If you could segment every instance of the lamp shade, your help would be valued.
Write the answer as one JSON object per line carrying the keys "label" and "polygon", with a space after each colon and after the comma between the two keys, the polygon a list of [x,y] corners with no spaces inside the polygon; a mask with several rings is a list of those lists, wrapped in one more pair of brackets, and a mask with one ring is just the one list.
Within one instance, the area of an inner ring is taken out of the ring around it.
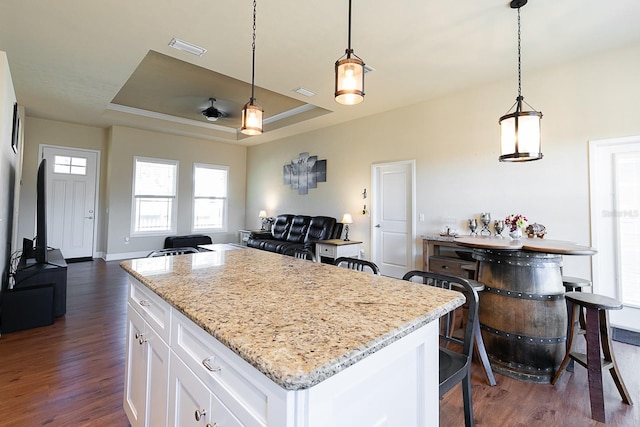
{"label": "lamp shade", "polygon": [[335,66],[335,101],[344,105],[353,105],[361,103],[364,99],[364,63],[361,59],[352,57],[348,54],[346,58],[336,61]]}
{"label": "lamp shade", "polygon": [[540,124],[542,113],[535,111],[517,111],[513,113],[501,117],[499,121],[501,134],[501,155],[499,160],[505,162],[521,162],[542,159],[541,147]]}
{"label": "lamp shade", "polygon": [[353,221],[352,217],[350,213],[345,213],[342,218],[341,223],[345,224],[349,224],[353,223]]}
{"label": "lamp shade", "polygon": [[259,214],[259,218],[267,218],[267,214],[265,210],[260,210]]}
{"label": "lamp shade", "polygon": [[242,109],[242,119],[241,133],[252,136],[256,135],[260,135],[263,131],[262,125],[263,119],[263,109],[258,105],[254,103],[253,97]]}

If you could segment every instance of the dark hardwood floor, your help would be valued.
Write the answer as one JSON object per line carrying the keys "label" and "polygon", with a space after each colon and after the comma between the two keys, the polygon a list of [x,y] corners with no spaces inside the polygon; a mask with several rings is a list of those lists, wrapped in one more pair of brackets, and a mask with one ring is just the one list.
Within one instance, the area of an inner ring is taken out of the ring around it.
{"label": "dark hardwood floor", "polygon": [[[128,426],[122,406],[125,340],[126,275],[116,262],[97,261],[69,264],[67,314],[57,319],[54,325],[7,334],[0,337],[0,426]],[[473,363],[473,396],[476,425],[481,426],[603,426],[590,418],[586,370],[576,365],[575,373],[565,373],[556,385],[524,383],[496,374],[498,385],[492,388],[486,384],[480,366]],[[635,406],[627,406],[622,403],[610,376],[604,379],[607,426],[640,426],[640,376],[636,370],[640,362],[640,347],[614,342],[614,352]],[[460,387],[456,387],[440,401],[440,426],[460,426],[464,424]]]}

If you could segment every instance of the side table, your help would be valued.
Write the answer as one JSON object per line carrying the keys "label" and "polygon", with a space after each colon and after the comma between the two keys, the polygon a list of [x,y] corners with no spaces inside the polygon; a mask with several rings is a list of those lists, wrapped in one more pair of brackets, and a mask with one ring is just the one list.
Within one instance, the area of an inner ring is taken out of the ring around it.
{"label": "side table", "polygon": [[321,258],[324,257],[332,258],[334,260],[340,257],[352,257],[359,258],[360,252],[360,244],[363,242],[357,241],[347,241],[339,239],[331,239],[329,240],[324,240],[316,242],[315,246],[316,262],[321,262]]}
{"label": "side table", "polygon": [[241,229],[237,232],[239,232],[239,244],[246,246],[249,239],[252,233],[268,232],[270,230],[262,230],[258,229],[252,230],[245,229]]}

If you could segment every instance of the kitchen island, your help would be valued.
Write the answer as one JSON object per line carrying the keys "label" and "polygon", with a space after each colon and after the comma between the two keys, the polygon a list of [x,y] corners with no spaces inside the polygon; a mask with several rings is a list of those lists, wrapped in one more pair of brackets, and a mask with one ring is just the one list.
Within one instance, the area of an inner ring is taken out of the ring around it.
{"label": "kitchen island", "polygon": [[221,245],[209,252],[171,257],[148,258],[121,262],[122,266],[130,275],[124,405],[131,425],[188,425],[323,426],[438,425],[438,318],[464,303],[462,294],[417,284],[293,258],[254,249]]}

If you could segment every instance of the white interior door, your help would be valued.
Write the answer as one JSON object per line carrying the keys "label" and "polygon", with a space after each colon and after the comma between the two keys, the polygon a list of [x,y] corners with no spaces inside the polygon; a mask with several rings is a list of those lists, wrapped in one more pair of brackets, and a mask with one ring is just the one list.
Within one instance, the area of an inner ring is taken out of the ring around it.
{"label": "white interior door", "polygon": [[405,161],[373,165],[372,170],[373,191],[372,202],[372,259],[379,267],[382,275],[400,278],[408,271],[413,269],[414,249],[414,224],[415,220],[414,209],[414,179],[415,161]]}
{"label": "white interior door", "polygon": [[96,191],[98,156],[98,152],[94,151],[45,146],[42,150],[42,157],[47,159],[46,181],[47,225],[47,242],[50,247],[60,249],[64,258],[85,258],[93,256],[96,203]]}
{"label": "white interior door", "polygon": [[590,142],[590,175],[592,234],[593,246],[599,251],[593,258],[593,270],[594,292],[615,298],[623,302],[623,310],[613,310],[609,312],[611,324],[617,328],[640,332],[640,253],[640,136],[635,137],[604,140]]}

